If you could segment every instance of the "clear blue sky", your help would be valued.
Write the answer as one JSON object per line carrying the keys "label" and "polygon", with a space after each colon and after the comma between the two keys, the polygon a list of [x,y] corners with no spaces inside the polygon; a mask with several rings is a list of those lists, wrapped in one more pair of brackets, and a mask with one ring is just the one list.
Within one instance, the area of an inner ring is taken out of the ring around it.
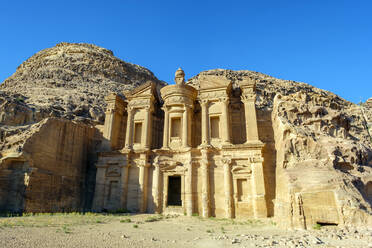
{"label": "clear blue sky", "polygon": [[160,1],[140,0],[124,1],[80,1],[76,0],[50,1],[14,1],[2,0],[0,7],[0,82],[15,72],[16,67],[39,50],[53,46],[62,41],[92,43],[110,49],[120,59],[147,67],[160,79],[171,83],[176,69],[180,66],[184,69],[188,79],[203,70],[222,68],[238,70],[244,69],[262,72],[280,78],[306,82],[323,89],[329,90],[348,100],[355,102],[364,101],[372,96],[372,1],[315,0],[309,1],[302,0],[240,1]]}

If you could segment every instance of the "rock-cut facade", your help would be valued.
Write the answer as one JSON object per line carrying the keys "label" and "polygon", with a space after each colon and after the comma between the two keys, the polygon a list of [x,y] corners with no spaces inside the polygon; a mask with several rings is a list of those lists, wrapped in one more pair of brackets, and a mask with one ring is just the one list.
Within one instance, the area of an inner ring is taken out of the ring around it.
{"label": "rock-cut facade", "polygon": [[126,101],[114,93],[106,97],[107,107],[103,133],[105,139],[102,151],[98,156],[95,191],[93,205],[93,209],[97,211],[123,209],[134,212],[163,213],[178,213],[190,216],[195,214],[205,217],[213,216],[231,218],[252,217],[259,218],[268,216],[268,198],[265,191],[269,182],[265,182],[264,155],[265,144],[259,139],[255,103],[256,97],[255,80],[248,77],[240,79],[238,89],[232,89],[232,82],[226,78],[216,77],[201,78],[198,87],[185,84],[183,69],[177,69],[175,76],[175,84],[160,88],[158,84],[150,81],[130,91],[124,91]]}

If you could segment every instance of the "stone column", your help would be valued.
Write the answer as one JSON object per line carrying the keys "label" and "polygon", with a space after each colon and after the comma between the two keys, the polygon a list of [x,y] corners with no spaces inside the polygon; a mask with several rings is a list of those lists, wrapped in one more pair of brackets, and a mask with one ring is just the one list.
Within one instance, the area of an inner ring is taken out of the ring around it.
{"label": "stone column", "polygon": [[223,98],[222,101],[223,105],[222,110],[222,116],[221,114],[222,120],[222,140],[223,144],[230,144],[230,130],[229,111],[229,102],[228,98]]}
{"label": "stone column", "polygon": [[95,196],[94,194],[93,210],[96,211],[101,211],[104,206],[105,186],[105,180],[106,166],[97,164],[96,166],[97,168],[96,177]]}
{"label": "stone column", "polygon": [[163,109],[165,114],[164,121],[163,139],[163,149],[169,149],[169,143],[168,145],[169,137],[169,112],[167,107],[164,107]]}
{"label": "stone column", "polygon": [[107,150],[114,149],[118,148],[119,136],[121,127],[120,126],[123,117],[123,113],[125,108],[125,104],[122,99],[115,94],[111,94],[107,96],[106,95],[105,100],[107,104],[107,110],[105,113],[105,119],[103,135],[105,139],[104,146]]}
{"label": "stone column", "polygon": [[149,107],[145,109],[146,111],[144,123],[144,128],[142,134],[142,142],[143,146],[145,149],[149,149],[151,145],[151,137],[152,139],[151,133],[152,111],[153,110]]}
{"label": "stone column", "polygon": [[267,216],[267,207],[265,197],[265,185],[264,181],[263,164],[263,159],[261,158],[255,158],[254,157],[252,165],[251,163],[252,171],[252,183],[253,203],[253,207],[254,217],[257,218],[266,218]]}
{"label": "stone column", "polygon": [[185,177],[185,197],[186,205],[185,203],[186,208],[186,212],[187,216],[192,216],[193,212],[193,200],[192,185],[193,181],[192,178],[193,170],[192,165],[192,161],[189,161],[184,164],[187,166],[187,169]]}
{"label": "stone column", "polygon": [[231,162],[231,159],[227,158],[223,158],[222,160],[224,169],[224,184],[226,211],[226,218],[233,218],[233,214],[232,195],[232,182],[230,166]]}
{"label": "stone column", "polygon": [[160,194],[159,189],[160,191],[160,184],[159,186],[160,180],[160,165],[156,162],[154,162],[153,182],[153,196],[155,207],[155,213],[161,213],[161,209]]}
{"label": "stone column", "polygon": [[244,104],[245,114],[246,134],[246,143],[259,140],[258,134],[257,123],[256,113],[255,102],[256,95],[254,94],[250,94],[242,96],[242,100]]}
{"label": "stone column", "polygon": [[125,148],[129,149],[132,148],[133,139],[132,135],[133,131],[132,132],[133,126],[133,108],[128,108],[127,126],[126,132],[125,147]]}
{"label": "stone column", "polygon": [[189,146],[188,141],[189,131],[188,126],[189,120],[188,122],[189,114],[189,107],[185,105],[185,109],[183,113],[183,117],[182,132],[182,144],[184,148],[190,147]]}
{"label": "stone column", "polygon": [[206,218],[210,217],[210,192],[209,181],[210,183],[209,176],[209,164],[207,150],[202,149],[204,150],[200,151],[202,152],[201,168],[202,180],[202,216]]}
{"label": "stone column", "polygon": [[142,161],[142,163],[143,164],[139,165],[139,185],[138,200],[139,212],[143,213],[146,212],[147,208],[147,191],[148,167],[146,161]]}
{"label": "stone column", "polygon": [[202,128],[202,145],[210,145],[209,132],[209,127],[208,108],[208,100],[202,100],[201,103],[202,118],[201,122]]}
{"label": "stone column", "polygon": [[123,209],[127,209],[127,199],[128,183],[129,169],[129,165],[127,161],[127,164],[122,166],[121,167],[121,206]]}

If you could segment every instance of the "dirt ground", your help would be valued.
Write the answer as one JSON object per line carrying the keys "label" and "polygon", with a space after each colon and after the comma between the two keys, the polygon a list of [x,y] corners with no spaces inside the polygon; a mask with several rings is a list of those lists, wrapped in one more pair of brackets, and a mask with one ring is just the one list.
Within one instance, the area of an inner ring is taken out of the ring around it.
{"label": "dirt ground", "polygon": [[350,228],[323,227],[318,230],[313,229],[305,231],[301,230],[280,230],[272,220],[257,220],[235,221],[224,219],[217,219],[213,218],[205,219],[198,217],[152,215],[148,214],[132,215],[107,215],[90,213],[85,215],[79,214],[58,214],[54,215],[44,214],[34,216],[12,217],[0,217],[0,247],[98,247],[175,247],[179,248],[188,247],[216,248],[221,247],[372,247],[372,229],[361,227],[356,229]]}

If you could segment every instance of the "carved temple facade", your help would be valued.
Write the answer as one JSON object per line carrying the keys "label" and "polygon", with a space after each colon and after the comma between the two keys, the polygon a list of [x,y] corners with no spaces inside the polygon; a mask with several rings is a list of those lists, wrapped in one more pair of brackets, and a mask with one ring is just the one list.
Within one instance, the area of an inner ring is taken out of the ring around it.
{"label": "carved temple facade", "polygon": [[93,207],[95,211],[122,209],[137,212],[160,213],[177,213],[189,215],[198,214],[204,217],[215,216],[225,218],[255,217],[259,218],[268,216],[267,202],[265,190],[264,161],[263,151],[265,144],[259,140],[255,103],[256,97],[254,80],[247,78],[240,81],[240,88],[232,90],[232,83],[227,79],[216,78],[200,79],[200,83],[196,88],[184,82],[184,72],[179,68],[175,78],[176,84],[162,87],[150,81],[131,91],[123,92],[127,100],[113,94],[106,97],[107,107],[104,129],[104,151],[100,152],[97,164],[96,185]]}

